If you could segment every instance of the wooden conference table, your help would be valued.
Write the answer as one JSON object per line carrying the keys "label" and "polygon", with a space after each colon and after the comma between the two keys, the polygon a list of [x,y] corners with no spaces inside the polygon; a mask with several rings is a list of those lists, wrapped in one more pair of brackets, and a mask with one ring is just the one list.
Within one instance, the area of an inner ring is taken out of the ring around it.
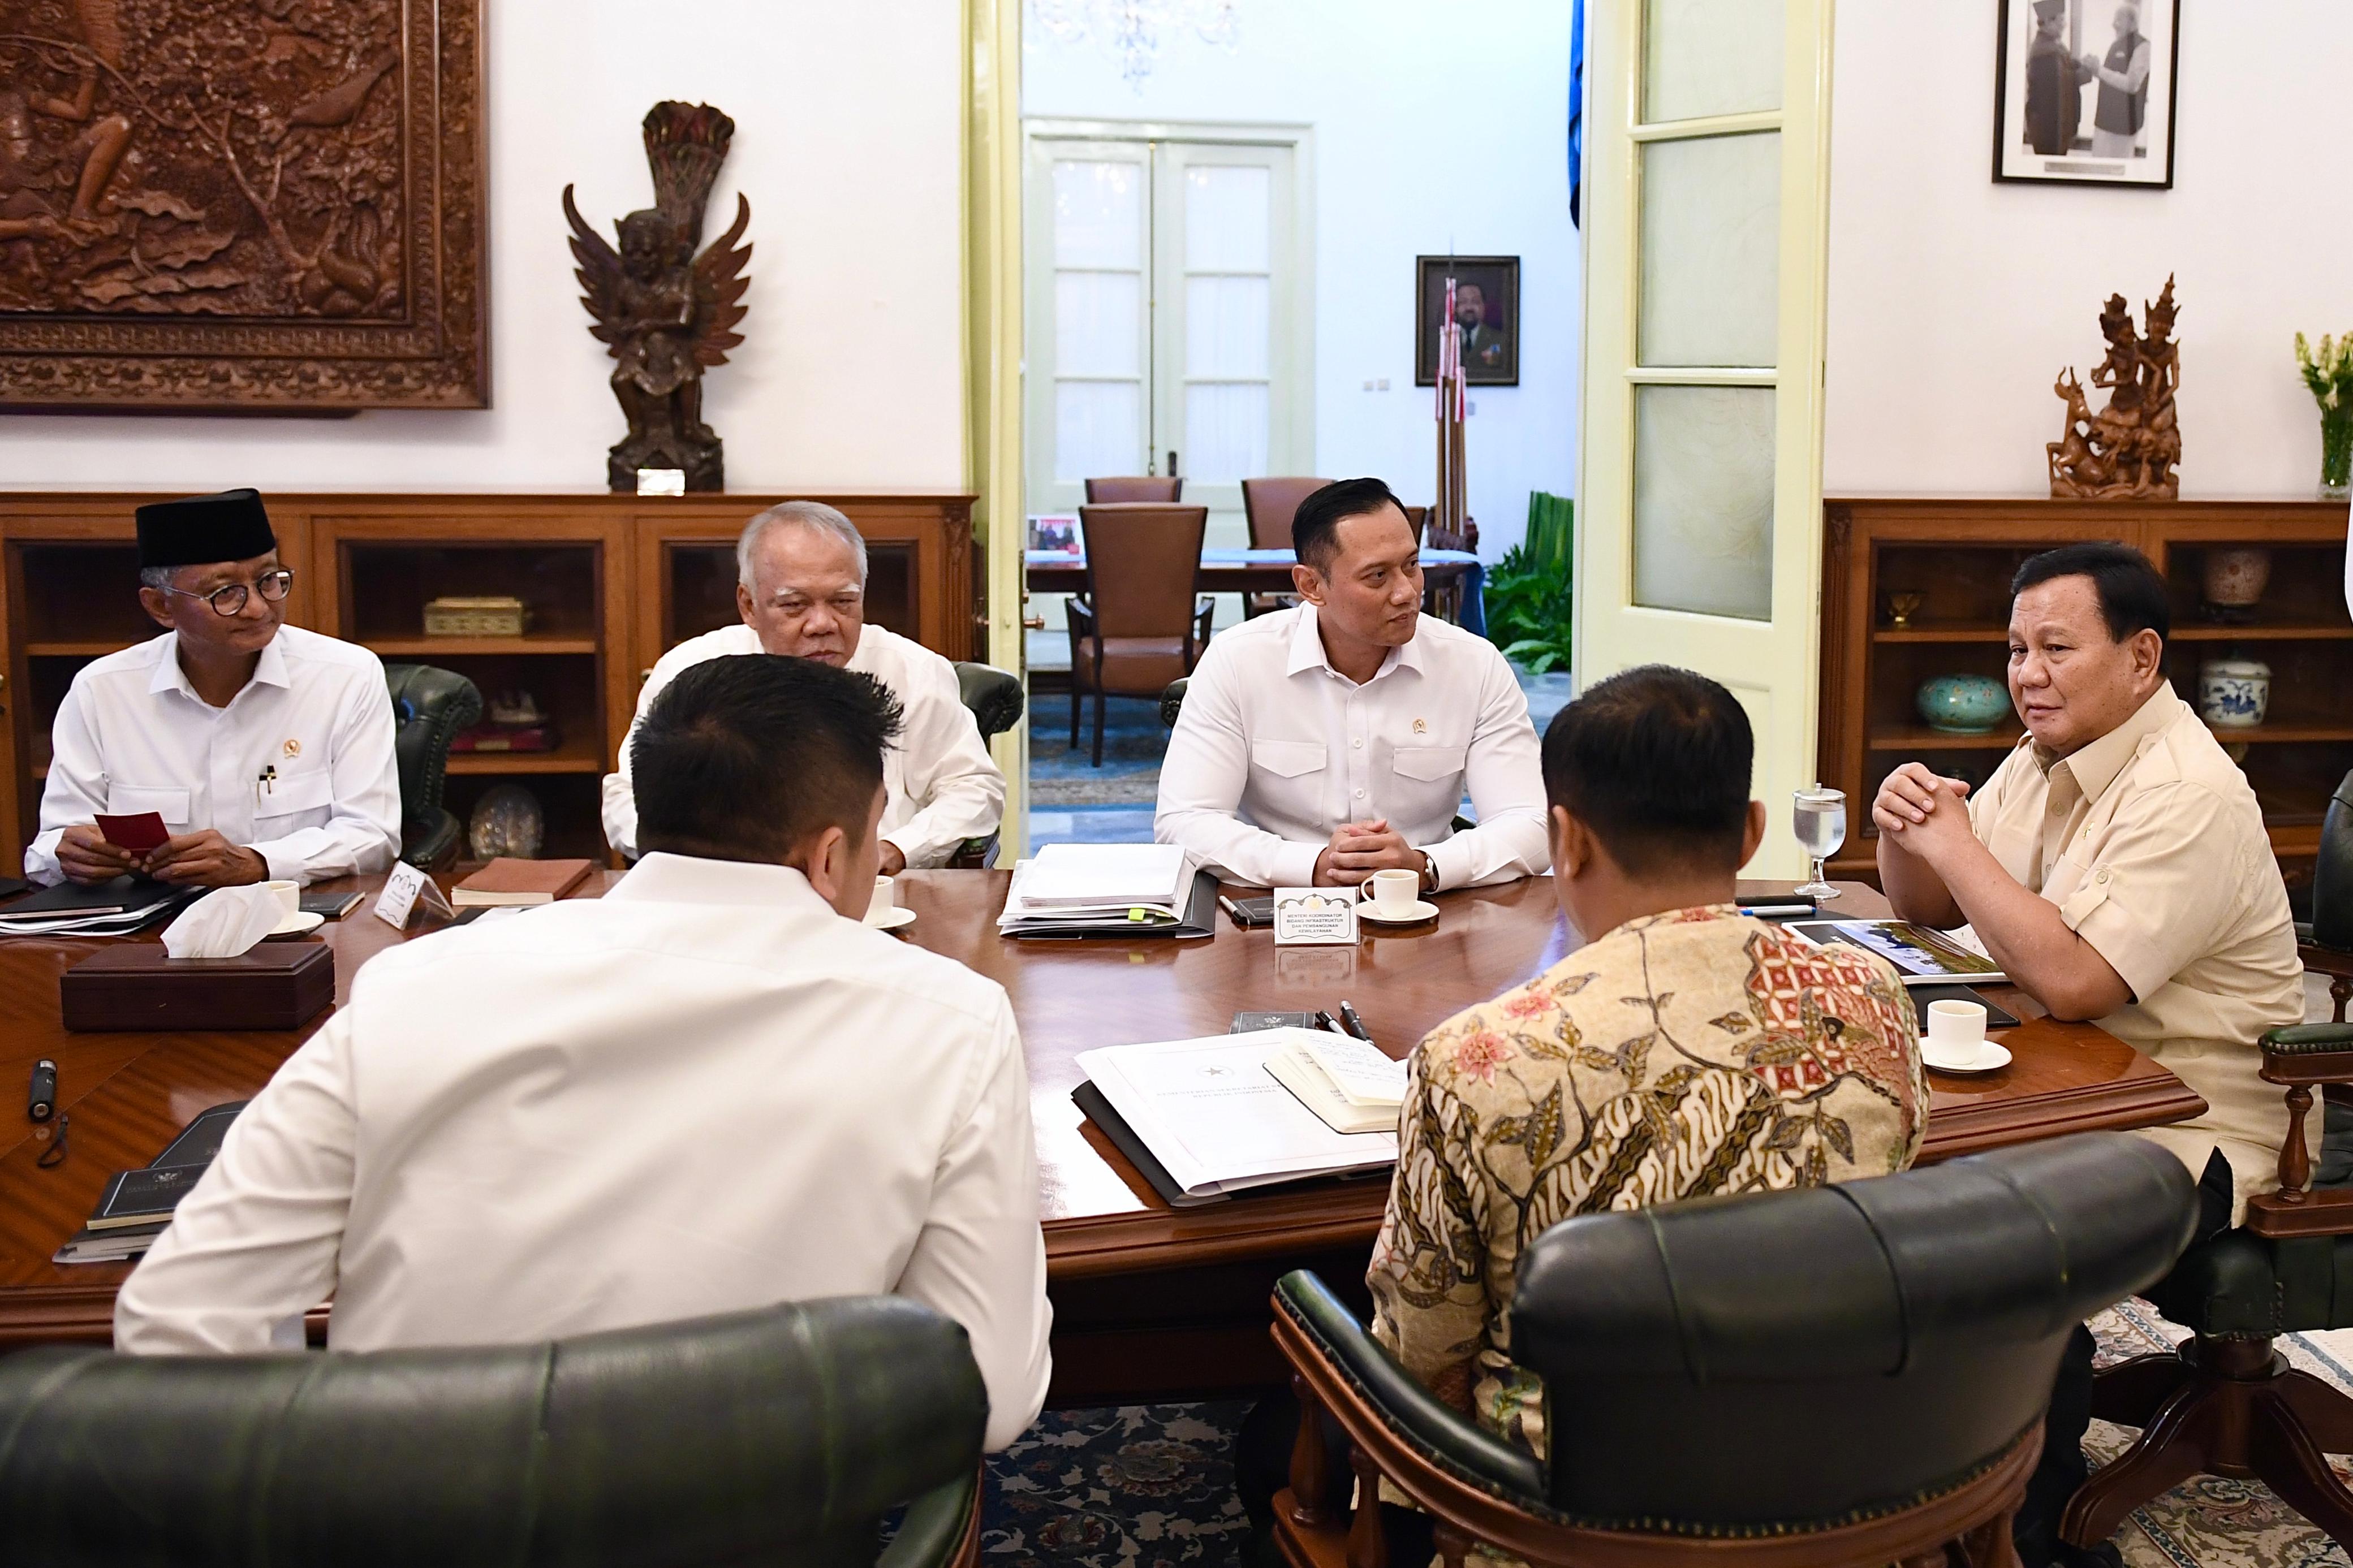
{"label": "wooden conference table", "polygon": [[[1330,1182],[1172,1211],[1075,1108],[1076,1053],[1097,1045],[1222,1033],[1238,1009],[1312,1010],[1351,999],[1379,1042],[1398,1055],[1447,1016],[1546,968],[1580,944],[1557,915],[1549,879],[1442,895],[1433,925],[1370,936],[1355,949],[1275,948],[1268,931],[1240,931],[1222,919],[1213,940],[1010,942],[994,931],[1009,873],[936,870],[902,876],[901,900],[919,915],[904,935],[1004,984],[1021,1026],[1031,1079],[1051,1294],[1056,1307],[1054,1403],[1067,1405],[1191,1396],[1274,1384],[1282,1376],[1266,1332],[1271,1281],[1291,1267],[1315,1267],[1338,1288],[1357,1292],[1387,1192],[1382,1180]],[[71,1121],[67,1159],[50,1170],[35,1165],[50,1135],[10,1111],[0,1119],[0,1351],[43,1341],[104,1342],[123,1265],[54,1266],[49,1255],[81,1225],[113,1171],[143,1164],[204,1108],[253,1095],[307,1033],[67,1034],[59,1022],[58,976],[96,947],[95,942],[0,941],[0,1087],[13,1096],[40,1057],[58,1062],[60,1110]],[[2149,1126],[2198,1115],[2204,1102],[2157,1064],[2092,1026],[2053,1024],[2018,992],[1991,993],[2025,1024],[2003,1036],[2013,1064],[1980,1079],[1936,1079],[1925,1160],[1937,1160],[2072,1131]],[[321,934],[336,950],[338,1000],[366,957],[404,938],[362,907]],[[1851,884],[1835,912],[1856,916],[1887,912],[1877,893]],[[607,873],[582,889],[600,893],[618,874]]]}

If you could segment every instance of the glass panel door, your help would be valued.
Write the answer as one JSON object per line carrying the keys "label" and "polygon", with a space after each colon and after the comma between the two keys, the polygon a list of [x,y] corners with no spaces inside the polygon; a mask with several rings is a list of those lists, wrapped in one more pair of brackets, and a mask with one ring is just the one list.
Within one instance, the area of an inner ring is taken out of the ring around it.
{"label": "glass panel door", "polygon": [[1586,182],[1588,325],[1578,541],[1577,674],[1582,684],[1654,660],[1696,669],[1724,682],[1746,706],[1757,734],[1755,789],[1771,825],[1752,875],[1799,875],[1790,828],[1790,794],[1813,777],[1818,704],[1821,382],[1831,0],[1591,0]]}
{"label": "glass panel door", "polygon": [[1152,174],[1149,148],[1134,142],[1032,142],[1029,184],[1033,259],[1028,293],[1029,510],[1071,512],[1082,501],[1084,479],[1146,473],[1151,440],[1151,343]]}

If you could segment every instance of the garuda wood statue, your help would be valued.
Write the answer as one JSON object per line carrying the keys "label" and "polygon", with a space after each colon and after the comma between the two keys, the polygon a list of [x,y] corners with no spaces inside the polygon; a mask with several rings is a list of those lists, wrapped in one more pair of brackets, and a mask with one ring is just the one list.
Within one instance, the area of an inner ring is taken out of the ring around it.
{"label": "garuda wood statue", "polygon": [[608,452],[608,483],[614,491],[635,491],[639,468],[681,468],[690,492],[723,489],[723,441],[701,417],[702,377],[706,368],[726,363],[726,352],[744,341],[733,328],[743,319],[750,246],[736,244],[749,225],[749,201],[739,193],[737,216],[726,232],[696,257],[707,199],[733,139],[733,121],[714,108],[666,100],[652,107],[642,124],[656,205],[629,214],[617,222],[618,253],[582,219],[568,184],[563,197],[584,305],[595,321],[591,331],[618,362],[609,380],[628,424],[628,436]]}
{"label": "garuda wood statue", "polygon": [[2053,499],[2123,500],[2179,499],[2182,447],[2175,404],[2179,374],[2179,345],[2170,336],[2178,314],[2170,276],[2158,301],[2145,304],[2147,336],[2137,335],[2128,304],[2122,295],[2112,296],[2099,320],[2109,353],[2092,374],[2092,385],[2110,391],[2108,406],[2093,415],[2083,385],[2071,368],[2062,373],[2053,391],[2069,405],[2063,439],[2046,445]]}

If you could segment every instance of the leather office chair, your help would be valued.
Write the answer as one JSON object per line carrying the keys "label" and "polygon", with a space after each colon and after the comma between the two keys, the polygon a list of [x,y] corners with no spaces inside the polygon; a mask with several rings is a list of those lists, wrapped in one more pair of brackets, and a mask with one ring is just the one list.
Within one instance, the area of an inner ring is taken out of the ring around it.
{"label": "leather office chair", "polygon": [[1071,598],[1068,609],[1071,665],[1071,747],[1078,746],[1082,694],[1094,696],[1093,766],[1102,764],[1106,694],[1158,697],[1171,679],[1189,674],[1212,633],[1213,603],[1196,597],[1207,507],[1116,502],[1082,507],[1080,516],[1086,559],[1084,594]]}
{"label": "leather office chair", "polygon": [[[1251,548],[1290,550],[1293,546],[1292,525],[1297,508],[1305,498],[1332,481],[1324,479],[1302,477],[1247,478],[1240,482]],[[1295,595],[1277,593],[1257,593],[1242,596],[1246,619],[1287,607],[1297,603]]]}
{"label": "leather office chair", "polygon": [[2353,1452],[2353,1399],[2287,1364],[2272,1342],[2283,1333],[2353,1327],[2353,1190],[2313,1190],[2304,1129],[2316,1087],[2327,1092],[2353,1083],[2353,1026],[2343,1022],[2353,964],[2353,774],[2336,792],[2325,819],[2314,884],[2313,922],[2297,930],[2306,968],[2331,975],[2337,1023],[2275,1029],[2263,1037],[2262,1078],[2284,1087],[2291,1127],[2280,1157],[2280,1192],[2252,1199],[2244,1224],[2196,1244],[2148,1297],[2165,1317],[2194,1331],[2183,1351],[2127,1360],[2094,1378],[2093,1414],[2142,1430],[2139,1439],[2079,1489],[2062,1519],[2061,1536],[2075,1545],[2106,1539],[2131,1510],[2197,1473],[2255,1479],[2353,1552],[2353,1493],[2337,1479],[2322,1455]]}
{"label": "leather office chair", "polygon": [[2298,923],[2299,958],[2307,971],[2329,976],[2334,1022],[2346,1023],[2348,1002],[2353,1002],[2353,772],[2348,772],[2332,796],[2325,816],[2313,881],[2313,921]]}
{"label": "leather office chair", "polygon": [[1164,725],[1172,730],[1180,715],[1185,695],[1189,686],[1189,677],[1183,677],[1172,682],[1163,690],[1160,700],[1159,713]]}
{"label": "leather office chair", "polygon": [[1172,504],[1181,501],[1182,477],[1128,476],[1088,479],[1084,481],[1085,500],[1090,504],[1129,502],[1154,502]]}
{"label": "leather office chair", "polygon": [[[1350,1441],[1360,1499],[1384,1476],[1431,1513],[1449,1564],[1475,1539],[1539,1563],[1589,1568],[1885,1568],[1886,1563],[2014,1565],[2010,1523],[2040,1453],[2043,1415],[2064,1345],[2075,1323],[2161,1276],[2189,1238],[2198,1214],[2194,1185],[2177,1159],[2126,1134],[2084,1134],[1831,1188],[1706,1199],[1569,1220],[1544,1233],[1523,1258],[1511,1314],[1512,1357],[1546,1382],[1549,1456],[1544,1461],[1480,1428],[1404,1372],[1312,1274],[1293,1273],[1277,1285],[1275,1332],[1305,1407],[1328,1409]],[[1324,1455],[1322,1422],[1303,1418],[1288,1489],[1275,1498],[1276,1538],[1291,1563],[1338,1561],[1340,1530],[1355,1568],[1384,1568],[1378,1510],[1362,1506],[1345,1528],[1347,1490]]]}
{"label": "leather office chair", "polygon": [[[523,1346],[151,1359],[86,1348],[31,1350],[0,1361],[0,1508],[13,1560],[60,1568],[167,1562],[182,1568],[259,1563],[601,1568],[749,1562],[913,1568],[976,1563],[979,1457],[988,1403],[963,1328],[909,1299],[841,1298]],[[889,1509],[913,1499],[897,1538],[878,1560],[877,1524]]]}
{"label": "leather office chair", "polygon": [[386,664],[385,671],[396,723],[395,748],[403,812],[401,860],[426,870],[454,859],[465,836],[462,822],[443,805],[448,764],[454,737],[480,720],[484,706],[479,690],[468,678],[445,669],[417,664]]}
{"label": "leather office chair", "polygon": [[[973,715],[983,743],[1013,727],[1024,713],[1026,700],[1020,679],[1008,672],[980,662],[959,661],[955,664],[961,700]],[[948,866],[960,868],[986,868],[995,862],[999,836],[993,832],[984,837],[967,839],[949,858]]]}

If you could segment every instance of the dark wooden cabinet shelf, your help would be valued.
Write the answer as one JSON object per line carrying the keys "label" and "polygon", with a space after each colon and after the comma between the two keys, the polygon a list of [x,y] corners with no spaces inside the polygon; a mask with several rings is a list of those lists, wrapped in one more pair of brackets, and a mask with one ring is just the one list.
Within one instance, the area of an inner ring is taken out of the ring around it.
{"label": "dark wooden cabinet shelf", "polygon": [[[605,858],[597,776],[615,766],[645,668],[678,639],[735,620],[733,542],[746,520],[785,495],[748,494],[654,499],[589,492],[570,495],[267,494],[282,558],[296,576],[286,607],[288,622],[364,644],[385,660],[438,665],[468,676],[486,698],[527,691],[555,725],[562,744],[553,752],[459,752],[450,760],[448,805],[463,819],[489,789],[519,784],[538,799],[547,828],[543,854]],[[0,873],[9,872],[37,826],[52,722],[75,674],[86,662],[156,633],[138,605],[132,510],[153,495],[0,492],[0,552],[5,552],[0,634],[7,662],[0,710]],[[869,545],[868,618],[957,659],[973,658],[978,612],[969,495],[806,496],[840,507],[859,527]],[[425,602],[442,595],[519,596],[533,616],[522,637],[429,637],[423,633]]]}
{"label": "dark wooden cabinet shelf", "polygon": [[[2293,886],[2308,876],[2327,796],[2353,765],[2353,626],[2343,603],[2347,521],[2342,502],[2091,503],[2033,500],[1835,500],[1826,502],[1820,764],[1822,780],[1847,792],[1853,831],[1830,873],[1875,880],[1876,835],[1867,808],[1887,773],[1908,759],[1981,784],[2022,732],[2014,720],[1984,737],[1938,733],[1918,720],[1914,697],[1923,681],[1950,673],[2001,678],[2007,661],[2009,583],[2021,563],[2037,551],[2076,541],[2117,539],[2143,550],[2166,577],[2173,602],[2165,671],[2182,698],[2195,704],[2201,664],[2237,653],[2266,662],[2274,673],[2266,723],[2213,732],[2236,755],[2263,806],[2273,847]],[[2207,552],[2247,546],[2273,552],[2273,570],[2253,625],[2215,622],[2200,602]],[[1919,595],[1906,627],[1891,626],[1893,594]]]}
{"label": "dark wooden cabinet shelf", "polygon": [[525,635],[520,637],[369,637],[364,644],[381,658],[434,663],[438,658],[510,655],[594,655],[601,650],[597,638]]}

